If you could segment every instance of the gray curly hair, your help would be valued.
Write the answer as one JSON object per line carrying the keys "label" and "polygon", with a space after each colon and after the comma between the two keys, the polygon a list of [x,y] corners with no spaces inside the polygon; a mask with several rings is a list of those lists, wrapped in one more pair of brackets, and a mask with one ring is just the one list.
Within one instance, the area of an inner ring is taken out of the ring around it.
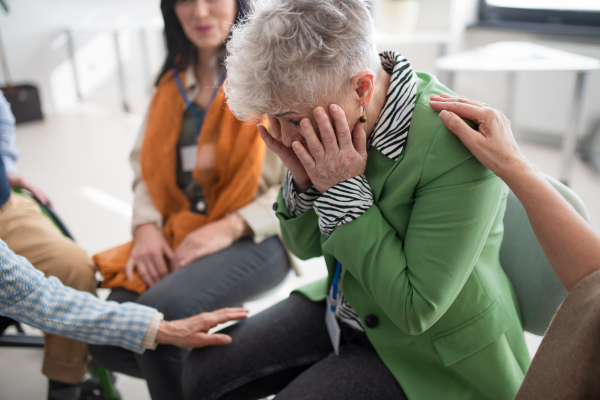
{"label": "gray curly hair", "polygon": [[252,12],[245,21],[234,28],[227,46],[226,66],[228,77],[224,88],[230,109],[239,120],[255,121],[266,113],[277,114],[293,110],[310,110],[320,101],[335,101],[348,89],[353,76],[364,69],[373,71],[376,78],[381,66],[374,39],[375,30],[373,21],[364,0],[255,0]]}

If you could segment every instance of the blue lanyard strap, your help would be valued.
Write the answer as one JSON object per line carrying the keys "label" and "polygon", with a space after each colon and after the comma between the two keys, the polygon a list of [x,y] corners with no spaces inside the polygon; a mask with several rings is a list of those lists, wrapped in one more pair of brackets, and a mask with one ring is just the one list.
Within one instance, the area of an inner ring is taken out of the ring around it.
{"label": "blue lanyard strap", "polygon": [[338,290],[338,286],[341,274],[341,264],[338,260],[336,263],[336,269],[332,283],[332,298],[334,302],[335,303],[331,305],[331,312],[335,312],[336,308],[336,304],[335,301],[337,300]]}
{"label": "blue lanyard strap", "polygon": [[196,133],[196,137],[200,136],[200,131],[207,112],[217,94],[219,89],[223,83],[225,79],[226,75],[226,71],[224,71],[216,87],[213,92],[210,100],[207,107],[203,110],[202,115],[199,116],[193,104],[187,95],[179,76],[179,72],[176,67],[173,67],[173,73],[179,91],[186,105],[186,108],[190,110],[195,121],[197,130]]}

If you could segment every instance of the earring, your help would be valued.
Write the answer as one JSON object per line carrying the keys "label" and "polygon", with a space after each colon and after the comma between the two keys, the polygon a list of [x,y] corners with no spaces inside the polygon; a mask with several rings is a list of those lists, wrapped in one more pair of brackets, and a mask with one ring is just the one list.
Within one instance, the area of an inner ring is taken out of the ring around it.
{"label": "earring", "polygon": [[363,112],[359,119],[362,124],[363,122],[363,124],[367,122],[367,118],[365,114],[365,109],[363,105],[362,109],[363,107]]}

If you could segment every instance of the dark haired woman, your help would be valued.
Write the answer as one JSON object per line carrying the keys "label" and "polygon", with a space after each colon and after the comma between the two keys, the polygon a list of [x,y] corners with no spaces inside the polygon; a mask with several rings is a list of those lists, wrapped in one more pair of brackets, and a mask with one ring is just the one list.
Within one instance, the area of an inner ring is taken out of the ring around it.
{"label": "dark haired woman", "polygon": [[[96,255],[94,259],[105,278],[104,286],[114,288],[108,300],[133,301],[157,308],[168,321],[227,306],[238,305],[280,282],[290,269],[287,254],[278,236],[278,223],[271,208],[285,170],[277,157],[265,148],[255,125],[239,122],[227,108],[221,86],[226,74],[223,68],[224,43],[233,24],[240,19],[246,7],[246,0],[163,0],[161,4],[169,53],[158,80],[145,125],[132,153],[131,160],[134,173],[133,242]],[[108,369],[146,378],[152,399],[177,399],[183,397],[180,386],[181,366],[185,352],[172,346],[161,346],[140,356],[115,347],[96,346],[90,351],[97,362]]]}

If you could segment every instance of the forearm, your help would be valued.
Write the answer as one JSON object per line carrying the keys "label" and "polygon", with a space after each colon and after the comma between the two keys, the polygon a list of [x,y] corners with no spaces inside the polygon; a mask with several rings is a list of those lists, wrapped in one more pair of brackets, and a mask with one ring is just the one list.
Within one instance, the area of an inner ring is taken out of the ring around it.
{"label": "forearm", "polygon": [[63,336],[90,343],[118,345],[137,352],[142,352],[142,342],[151,320],[157,312],[155,309],[132,303],[119,304],[114,302],[105,302],[90,294],[66,287],[55,277],[47,278],[24,258],[16,255],[8,249],[5,243],[0,241],[0,313],[41,329],[46,332]]}
{"label": "forearm", "polygon": [[163,217],[159,211],[156,208],[149,193],[145,182],[142,180],[136,183],[134,187],[134,198],[132,212],[132,223],[131,221],[132,234],[139,227],[148,223],[152,223],[160,230],[162,229],[163,221]]}
{"label": "forearm", "polygon": [[142,175],[140,159],[141,149],[145,135],[146,121],[145,119],[130,154],[130,162],[134,175],[132,186],[134,197],[132,215],[132,222],[131,227],[133,232],[140,226],[147,223],[153,223],[158,229],[162,229],[163,217],[154,204]]}
{"label": "forearm", "polygon": [[244,207],[240,208],[237,212],[247,225],[252,233],[252,237],[257,244],[269,237],[279,234],[279,222],[273,210],[273,204],[276,200],[279,189],[279,184],[270,188]]}
{"label": "forearm", "polygon": [[504,177],[505,181],[519,200],[525,209],[535,234],[555,272],[567,290],[571,289],[579,280],[600,268],[600,237],[590,226],[557,191],[544,177],[535,166],[528,164],[520,168],[508,177]]}
{"label": "forearm", "polygon": [[156,310],[133,303],[120,304],[115,302],[105,302],[88,293],[77,291],[71,288],[65,287],[55,278],[51,277],[46,284],[39,284],[37,289],[20,302],[3,309],[2,313],[23,322],[47,332],[94,344],[107,344],[120,346],[139,353],[143,352],[142,342]]}
{"label": "forearm", "polygon": [[276,214],[280,222],[280,226],[283,240],[286,245],[294,255],[303,260],[321,256],[322,252],[321,244],[320,240],[321,236],[318,226],[318,218],[312,208],[296,217],[293,217],[288,210],[283,197],[282,191],[280,191],[276,203]]}

